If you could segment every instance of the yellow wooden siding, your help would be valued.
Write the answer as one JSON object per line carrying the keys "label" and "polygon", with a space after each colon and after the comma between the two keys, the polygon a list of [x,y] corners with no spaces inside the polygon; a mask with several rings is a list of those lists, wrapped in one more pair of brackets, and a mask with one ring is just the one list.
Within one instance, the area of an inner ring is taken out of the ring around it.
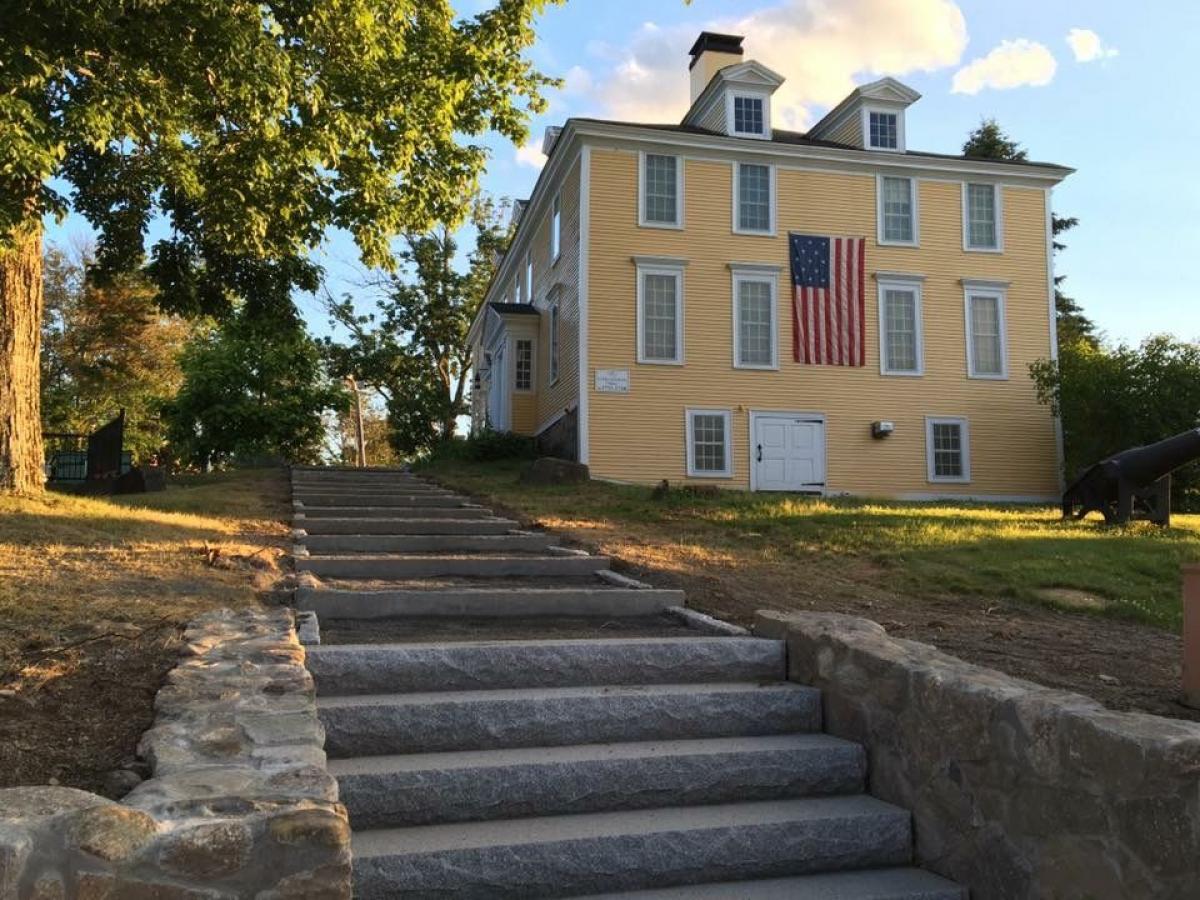
{"label": "yellow wooden siding", "polygon": [[[919,181],[920,248],[880,247],[876,241],[875,176],[778,169],[778,230],[775,238],[731,234],[731,166],[724,162],[695,160],[686,162],[686,230],[676,231],[637,228],[637,155],[624,150],[592,150],[589,276],[589,368],[629,369],[630,394],[596,393],[589,373],[590,466],[595,476],[645,483],[686,480],[685,407],[712,407],[732,410],[733,478],[704,480],[744,488],[749,486],[749,410],[820,412],[827,417],[827,490],[886,495],[930,493],[1052,496],[1058,485],[1054,424],[1047,409],[1038,404],[1027,366],[1050,352],[1044,191],[1006,186],[1003,191],[1005,248],[1001,255],[962,251],[960,182]],[[866,366],[859,368],[806,366],[793,362],[787,233],[866,236]],[[659,255],[689,260],[684,273],[685,366],[679,367],[636,364],[636,279],[633,255]],[[732,367],[731,261],[779,265],[779,371],[743,371]],[[924,376],[887,378],[879,372],[877,271],[923,274]],[[1006,305],[1008,381],[967,379],[963,278],[1010,280]],[[966,416],[969,420],[972,479],[970,484],[931,484],[926,471],[925,416]],[[882,419],[894,421],[896,433],[883,441],[870,437],[870,423]]]}
{"label": "yellow wooden siding", "polygon": [[537,416],[537,397],[535,393],[529,392],[513,392],[511,407],[511,429],[514,433],[532,436],[535,432],[538,423]]}
{"label": "yellow wooden siding", "polygon": [[[580,166],[577,160],[562,182],[560,253],[558,261],[552,265],[550,255],[550,237],[552,205],[548,203],[546,214],[537,224],[531,239],[533,261],[535,305],[541,313],[536,351],[537,367],[535,378],[536,398],[533,429],[537,429],[554,416],[578,403],[579,347],[579,200]],[[550,294],[556,286],[559,305],[559,355],[558,378],[552,385],[550,381]]]}

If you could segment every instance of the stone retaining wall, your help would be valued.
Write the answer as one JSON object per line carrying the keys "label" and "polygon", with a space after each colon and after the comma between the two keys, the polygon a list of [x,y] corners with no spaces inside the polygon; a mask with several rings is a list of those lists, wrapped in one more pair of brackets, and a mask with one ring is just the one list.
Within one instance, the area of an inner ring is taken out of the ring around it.
{"label": "stone retaining wall", "polygon": [[839,614],[759,614],[756,633],[788,640],[790,679],[822,689],[826,730],[867,746],[871,794],[913,810],[918,862],[971,888],[972,900],[1007,898],[1173,898],[1200,898],[1200,724],[1140,714],[1114,712],[1081,695],[1052,690],[961,661],[924,644],[891,638],[876,623]]}
{"label": "stone retaining wall", "polygon": [[331,900],[350,897],[349,825],[344,808],[337,801],[337,784],[325,769],[324,734],[316,715],[313,686],[289,609],[234,612],[225,610],[201,616],[186,629],[184,657],[157,696],[155,725],[144,736],[139,749],[154,773],[119,803],[79,790],[60,787],[29,787],[0,790],[0,900],[70,898],[85,900],[218,900],[238,898]]}

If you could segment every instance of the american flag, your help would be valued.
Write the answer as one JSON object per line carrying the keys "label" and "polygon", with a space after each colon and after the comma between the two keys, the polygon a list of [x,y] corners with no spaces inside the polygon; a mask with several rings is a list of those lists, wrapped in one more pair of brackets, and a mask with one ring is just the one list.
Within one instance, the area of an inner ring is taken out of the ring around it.
{"label": "american flag", "polygon": [[810,364],[865,366],[864,238],[812,236],[793,233],[789,235],[793,286],[793,354],[795,361]]}

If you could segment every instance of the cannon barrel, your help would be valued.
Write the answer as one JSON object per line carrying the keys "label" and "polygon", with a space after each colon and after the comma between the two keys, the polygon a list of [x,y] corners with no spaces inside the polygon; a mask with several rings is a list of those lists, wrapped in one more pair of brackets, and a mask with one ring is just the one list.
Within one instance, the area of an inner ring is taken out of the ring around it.
{"label": "cannon barrel", "polygon": [[1101,465],[1105,471],[1138,485],[1148,485],[1185,464],[1200,457],[1200,428],[1196,428],[1152,444],[1128,449],[1106,459]]}

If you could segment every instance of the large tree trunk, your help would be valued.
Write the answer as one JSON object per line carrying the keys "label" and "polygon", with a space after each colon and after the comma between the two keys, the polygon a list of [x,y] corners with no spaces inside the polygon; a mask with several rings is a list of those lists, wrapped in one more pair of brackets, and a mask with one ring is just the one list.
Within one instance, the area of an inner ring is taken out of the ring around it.
{"label": "large tree trunk", "polygon": [[17,231],[9,248],[0,250],[0,489],[39,493],[43,488],[43,447],[40,414],[39,361],[43,304],[42,257],[42,229],[39,221]]}

